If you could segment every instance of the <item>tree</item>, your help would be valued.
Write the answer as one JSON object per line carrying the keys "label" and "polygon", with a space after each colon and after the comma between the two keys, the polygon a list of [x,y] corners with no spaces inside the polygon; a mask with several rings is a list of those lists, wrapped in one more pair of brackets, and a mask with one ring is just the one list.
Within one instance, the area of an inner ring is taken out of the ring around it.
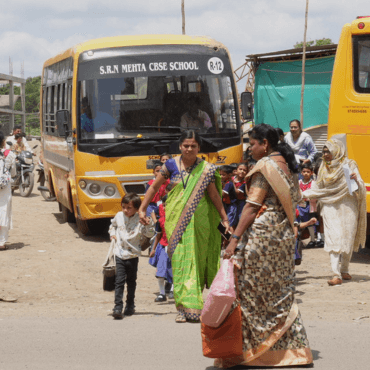
{"label": "tree", "polygon": [[[40,106],[40,97],[41,79],[41,76],[27,78],[25,86],[25,109],[26,113],[35,113],[39,112]],[[30,115],[26,117],[26,132],[33,134],[39,134],[39,128],[40,124],[38,115]],[[9,95],[10,86],[7,84],[0,88],[0,95]],[[21,111],[21,103],[20,98],[14,105],[14,110]],[[0,116],[0,125],[6,123],[9,119],[7,115],[2,118]],[[20,95],[20,86],[14,86],[14,95]],[[21,124],[20,116],[16,115],[15,118],[15,124]]]}
{"label": "tree", "polygon": [[[321,39],[317,39],[313,41],[306,41],[306,45],[307,47],[314,46],[320,46],[333,44],[333,41],[329,38],[323,38]],[[294,46],[294,48],[303,48],[303,41],[301,42],[297,42]]]}

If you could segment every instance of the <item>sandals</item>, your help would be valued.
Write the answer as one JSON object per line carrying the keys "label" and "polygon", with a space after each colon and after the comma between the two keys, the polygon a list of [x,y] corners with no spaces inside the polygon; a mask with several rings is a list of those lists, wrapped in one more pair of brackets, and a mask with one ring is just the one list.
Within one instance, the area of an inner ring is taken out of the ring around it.
{"label": "sandals", "polygon": [[186,323],[187,320],[186,319],[185,314],[181,313],[179,313],[176,317],[175,322],[178,323]]}
{"label": "sandals", "polygon": [[6,245],[1,245],[0,248],[0,250],[7,250],[8,249]]}
{"label": "sandals", "polygon": [[351,280],[352,278],[352,276],[348,273],[341,273],[341,276],[343,280]]}
{"label": "sandals", "polygon": [[334,278],[328,281],[329,286],[334,286],[343,284],[342,283],[342,279],[338,278],[339,277],[334,277]]}

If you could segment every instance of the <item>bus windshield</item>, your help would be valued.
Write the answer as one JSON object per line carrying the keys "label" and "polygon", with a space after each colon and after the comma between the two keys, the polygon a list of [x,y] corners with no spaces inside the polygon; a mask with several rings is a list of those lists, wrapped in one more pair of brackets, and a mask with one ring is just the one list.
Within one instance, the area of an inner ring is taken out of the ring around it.
{"label": "bus windshield", "polygon": [[[78,121],[79,143],[81,148],[90,152],[88,144],[116,143],[128,141],[141,136],[147,140],[179,136],[183,130],[194,129],[205,138],[219,141],[220,149],[230,146],[230,140],[238,139],[239,133],[235,108],[235,93],[230,75],[222,73],[215,74],[201,68],[201,61],[175,62],[153,62],[135,59],[135,63],[126,63],[109,60],[99,60],[99,73],[86,73],[85,70],[96,70],[98,66],[93,67],[88,62],[79,66],[78,97]],[[145,154],[156,154],[154,148],[147,145]],[[155,73],[150,73],[151,68],[156,68]],[[140,149],[136,155],[144,154]],[[180,68],[188,69],[179,73]],[[169,65],[175,67],[170,71]]]}

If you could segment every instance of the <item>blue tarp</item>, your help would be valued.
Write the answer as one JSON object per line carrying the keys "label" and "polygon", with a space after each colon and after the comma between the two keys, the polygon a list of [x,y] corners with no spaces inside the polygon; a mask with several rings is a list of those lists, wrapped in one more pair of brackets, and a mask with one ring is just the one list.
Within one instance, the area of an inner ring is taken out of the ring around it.
{"label": "blue tarp", "polygon": [[[302,60],[297,61],[290,61],[268,62],[262,63],[258,68],[255,77],[255,89],[254,93],[255,113],[255,123],[266,123],[275,127],[279,127],[285,132],[289,132],[289,122],[294,119],[300,119],[300,107],[302,75]],[[306,60],[306,71],[304,101],[304,129],[318,125],[326,124],[328,119],[328,110],[331,80],[334,61],[334,56]]]}

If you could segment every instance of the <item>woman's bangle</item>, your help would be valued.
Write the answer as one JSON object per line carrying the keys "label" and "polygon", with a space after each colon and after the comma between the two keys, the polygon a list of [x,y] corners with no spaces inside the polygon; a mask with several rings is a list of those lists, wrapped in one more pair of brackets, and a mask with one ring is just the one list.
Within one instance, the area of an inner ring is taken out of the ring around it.
{"label": "woman's bangle", "polygon": [[227,219],[223,220],[221,221],[223,222],[229,222],[229,220]]}
{"label": "woman's bangle", "polygon": [[234,234],[231,234],[231,237],[237,240],[240,240],[241,238],[241,237]]}

